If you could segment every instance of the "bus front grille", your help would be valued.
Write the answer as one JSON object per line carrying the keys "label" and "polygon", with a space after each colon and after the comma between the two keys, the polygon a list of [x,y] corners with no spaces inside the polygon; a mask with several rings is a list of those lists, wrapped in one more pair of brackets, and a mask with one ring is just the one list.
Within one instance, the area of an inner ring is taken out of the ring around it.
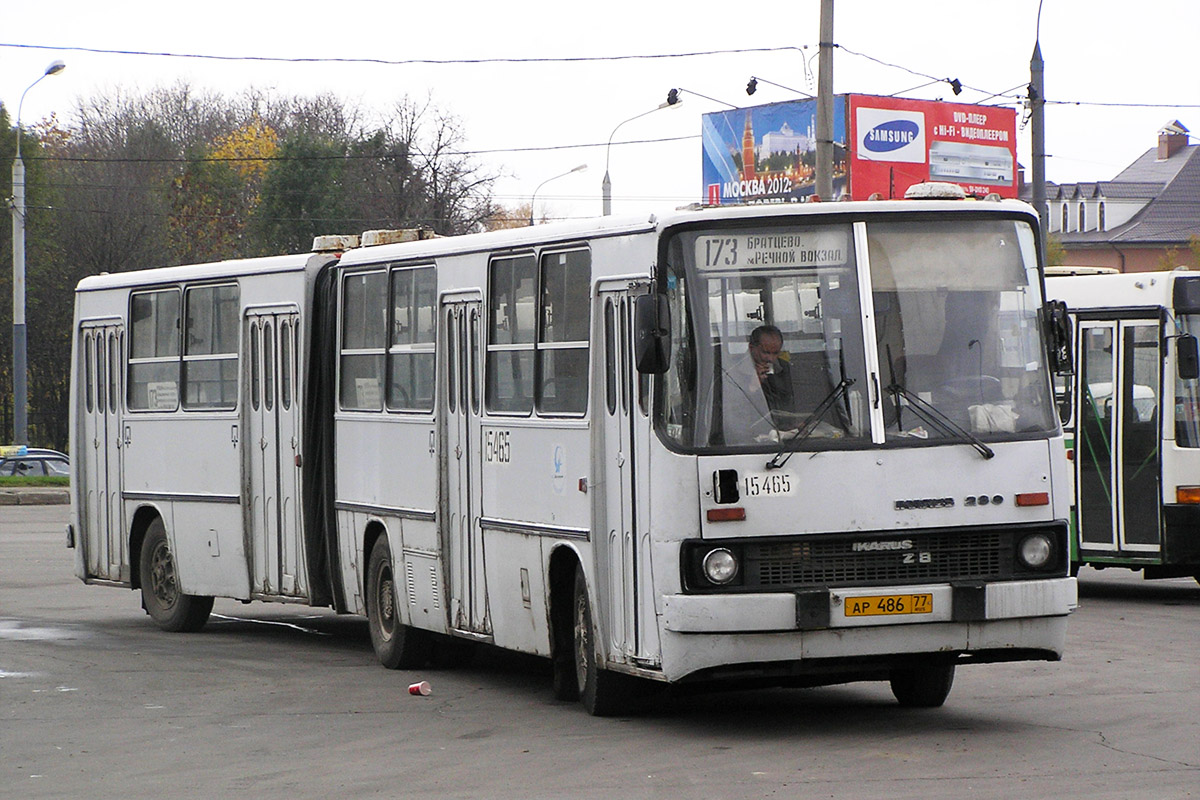
{"label": "bus front grille", "polygon": [[857,586],[875,584],[907,584],[956,580],[985,580],[1005,577],[1004,566],[1011,563],[1011,546],[1005,547],[1008,537],[997,531],[955,531],[871,539],[860,537],[758,543],[747,547],[745,554],[746,584],[763,588],[821,586]]}
{"label": "bus front grille", "polygon": [[[882,585],[898,586],[955,582],[980,582],[1059,577],[1067,573],[1067,525],[1060,521],[1047,523],[910,530],[899,532],[873,532],[689,540],[683,544],[683,575],[686,592],[751,592]],[[717,585],[707,579],[704,568],[705,556],[720,549],[729,551],[739,566],[733,579]],[[1028,536],[1050,537],[1053,553],[1041,568],[1024,567],[1017,555],[1020,543]]]}

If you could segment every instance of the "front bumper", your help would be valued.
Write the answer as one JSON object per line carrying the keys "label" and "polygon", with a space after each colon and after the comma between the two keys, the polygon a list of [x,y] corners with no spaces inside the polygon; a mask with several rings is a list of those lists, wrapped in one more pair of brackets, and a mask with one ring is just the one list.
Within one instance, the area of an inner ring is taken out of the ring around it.
{"label": "front bumper", "polygon": [[[956,588],[948,584],[827,590],[827,624],[815,624],[811,592],[744,595],[671,595],[664,598],[663,614],[662,671],[668,682],[697,676],[725,674],[818,674],[824,671],[865,672],[931,654],[968,661],[1058,660],[1064,651],[1067,615],[1077,607],[1077,586],[1074,578],[990,583],[958,597],[967,597],[968,614],[954,612]],[[861,618],[845,616],[846,601],[861,597],[918,593],[933,594],[933,610],[928,614]]]}
{"label": "front bumper", "polygon": [[[667,631],[679,633],[741,633],[833,628],[872,627],[920,623],[957,621],[970,622],[1017,618],[1067,615],[1077,607],[1077,584],[1075,578],[990,583],[977,587],[983,598],[972,598],[972,612],[963,614],[955,605],[962,605],[966,587],[943,584],[920,586],[849,588],[818,590],[828,604],[826,624],[806,624],[804,619],[812,619],[813,591],[742,594],[670,595],[664,597],[663,622]],[[896,616],[848,617],[845,612],[847,600],[863,597],[920,593],[933,594],[932,613]]]}

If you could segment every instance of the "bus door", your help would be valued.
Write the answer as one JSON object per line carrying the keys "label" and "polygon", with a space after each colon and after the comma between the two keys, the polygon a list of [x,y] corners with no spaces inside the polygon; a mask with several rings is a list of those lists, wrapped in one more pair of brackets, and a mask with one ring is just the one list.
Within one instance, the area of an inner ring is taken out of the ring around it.
{"label": "bus door", "polygon": [[1079,416],[1075,441],[1080,545],[1082,550],[1156,552],[1160,546],[1160,479],[1159,438],[1162,360],[1159,319],[1082,320],[1080,322]]}
{"label": "bus door", "polygon": [[298,372],[299,314],[295,307],[248,310],[246,315],[243,360],[247,367],[243,402],[245,425],[245,461],[249,479],[243,482],[250,535],[252,592],[256,594],[303,597],[307,594],[302,543],[300,497],[300,429]]}
{"label": "bus door", "polygon": [[83,459],[82,477],[85,485],[83,522],[88,574],[97,578],[118,581],[131,581],[126,546],[123,505],[121,501],[122,419],[121,415],[123,375],[121,364],[124,331],[121,324],[106,322],[83,326],[81,346],[84,374],[84,395],[83,434],[80,438],[83,452],[73,455]]}
{"label": "bus door", "polygon": [[439,418],[442,422],[443,464],[443,493],[446,520],[443,529],[449,555],[451,625],[457,630],[480,634],[491,634],[488,604],[485,566],[486,556],[480,519],[482,502],[481,471],[481,387],[480,350],[482,317],[481,300],[443,297],[441,308],[441,390]]}
{"label": "bus door", "polygon": [[649,427],[641,424],[648,399],[632,364],[631,334],[633,298],[625,291],[601,292],[604,358],[603,369],[604,403],[599,431],[602,437],[603,473],[601,480],[603,522],[597,573],[606,576],[608,629],[611,652],[623,654],[628,660],[645,660],[658,650],[654,620],[646,510],[640,507],[639,498],[647,495],[639,489],[647,470],[637,464],[648,448],[644,435]]}

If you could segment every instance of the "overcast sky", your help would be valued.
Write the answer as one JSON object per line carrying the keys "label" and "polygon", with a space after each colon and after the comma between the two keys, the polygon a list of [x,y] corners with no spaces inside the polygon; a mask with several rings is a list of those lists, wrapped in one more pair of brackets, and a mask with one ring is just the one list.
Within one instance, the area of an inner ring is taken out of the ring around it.
{"label": "overcast sky", "polygon": [[[331,91],[368,108],[387,109],[398,97],[426,98],[459,118],[479,164],[503,177],[495,186],[499,203],[526,203],[539,183],[586,163],[590,169],[548,182],[537,194],[538,214],[598,216],[607,140],[621,122],[658,106],[672,87],[684,89],[682,106],[649,114],[621,126],[608,153],[615,213],[646,211],[701,200],[701,114],[737,106],[796,99],[800,95],[765,82],[815,94],[819,0],[767,3],[655,0],[607,0],[598,4],[537,0],[519,2],[296,2],[289,4],[211,0],[199,5],[119,0],[44,4],[3,0],[0,36],[0,98],[14,115],[22,92],[55,58],[67,61],[67,70],[29,91],[21,116],[27,127],[53,112],[69,123],[78,98],[109,89],[144,90],[179,80],[234,96],[250,86],[289,95]],[[1109,179],[1155,143],[1158,127],[1175,118],[1200,135],[1200,2],[1189,0],[1044,0],[1040,28],[1047,98],[1047,179],[1062,182]],[[834,91],[999,104],[1017,101],[988,95],[1024,93],[1037,28],[1038,0],[836,0]],[[354,59],[364,63],[294,63],[98,53],[94,50],[291,59]],[[597,58],[598,60],[432,64],[386,62]],[[956,78],[968,88],[956,99],[945,82],[923,87],[926,77]],[[1018,128],[1018,158],[1029,170],[1029,129]],[[744,87],[752,74],[761,78],[757,94],[748,98]],[[721,52],[668,58],[611,59],[627,56],[661,56]]]}

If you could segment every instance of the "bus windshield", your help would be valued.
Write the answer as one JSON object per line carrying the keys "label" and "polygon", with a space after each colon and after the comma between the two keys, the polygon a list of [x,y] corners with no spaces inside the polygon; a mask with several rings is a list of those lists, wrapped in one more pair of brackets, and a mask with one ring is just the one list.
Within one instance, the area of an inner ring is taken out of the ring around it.
{"label": "bus windshield", "polygon": [[941,440],[997,440],[1051,432],[1057,428],[1038,317],[1041,298],[1033,230],[1017,220],[944,217],[799,225],[790,219],[768,227],[760,220],[754,228],[712,228],[677,232],[667,241],[666,290],[672,309],[672,360],[658,409],[660,430],[675,446],[694,451],[772,450],[787,442],[809,450],[926,443]]}

